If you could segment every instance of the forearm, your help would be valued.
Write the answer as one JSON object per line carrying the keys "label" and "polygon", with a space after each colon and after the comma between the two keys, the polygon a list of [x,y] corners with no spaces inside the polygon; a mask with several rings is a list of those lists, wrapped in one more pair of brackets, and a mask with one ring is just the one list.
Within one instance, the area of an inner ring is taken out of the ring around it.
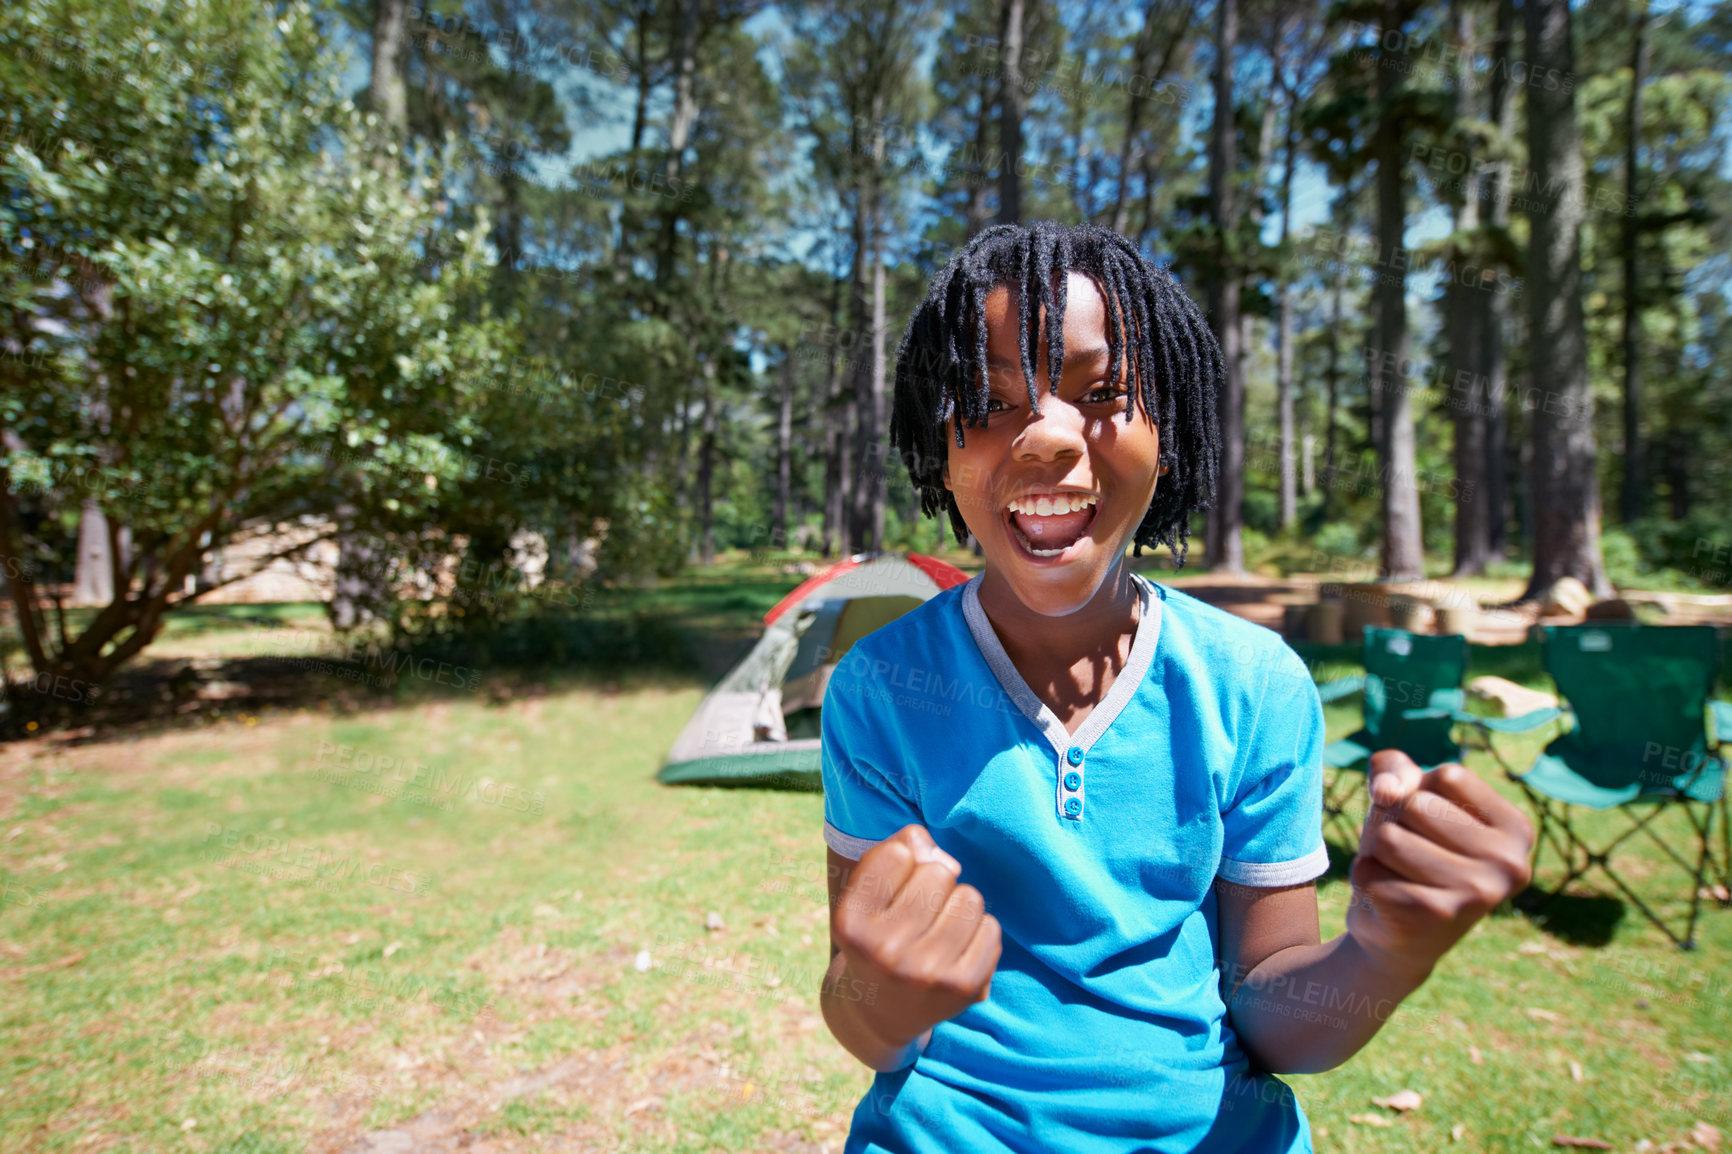
{"label": "forearm", "polygon": [[1317,1073],[1340,1065],[1365,1045],[1391,1016],[1397,1005],[1422,984],[1429,971],[1399,971],[1374,959],[1347,933],[1318,945],[1293,946],[1271,955],[1245,975],[1227,973],[1228,1014],[1241,1043],[1252,1062],[1270,1073]]}
{"label": "forearm", "polygon": [[869,1068],[883,1072],[898,1070],[910,1064],[923,1048],[930,1031],[913,1039],[896,1038],[886,1028],[878,1002],[879,984],[851,976],[847,970],[845,956],[838,951],[832,958],[820,991],[821,1011],[832,1034],[845,1049]]}

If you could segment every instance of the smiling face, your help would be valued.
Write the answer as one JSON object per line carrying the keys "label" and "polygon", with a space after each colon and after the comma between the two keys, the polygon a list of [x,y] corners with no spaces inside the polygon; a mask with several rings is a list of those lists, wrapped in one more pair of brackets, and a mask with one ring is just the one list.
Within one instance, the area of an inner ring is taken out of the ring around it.
{"label": "smiling face", "polygon": [[965,447],[958,448],[947,425],[948,460],[944,481],[984,553],[990,582],[1001,581],[1028,610],[1047,616],[1064,616],[1087,605],[1119,562],[1150,505],[1160,471],[1160,433],[1140,405],[1127,424],[1125,407],[1135,403],[1129,389],[1130,356],[1122,356],[1118,381],[1109,379],[1108,329],[1104,301],[1091,277],[1070,271],[1063,329],[1065,358],[1056,396],[1049,392],[1045,327],[1034,358],[1040,413],[1033,413],[1020,365],[1017,302],[1007,287],[996,288],[986,298],[990,400],[986,425],[964,428]]}

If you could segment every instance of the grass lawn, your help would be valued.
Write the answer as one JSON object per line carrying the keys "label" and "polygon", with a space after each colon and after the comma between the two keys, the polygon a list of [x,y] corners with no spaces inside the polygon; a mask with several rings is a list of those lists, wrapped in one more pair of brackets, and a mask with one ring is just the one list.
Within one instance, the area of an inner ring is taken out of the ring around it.
{"label": "grass lawn", "polygon": [[[827,955],[820,798],[809,794],[657,787],[652,775],[711,675],[654,669],[512,679],[460,694],[413,686],[396,698],[259,713],[230,710],[217,722],[131,730],[76,744],[42,739],[0,747],[0,1150],[173,1151],[838,1150],[868,1077],[827,1035],[815,999]],[[1563,1134],[1601,1138],[1617,1150],[1661,1149],[1705,1123],[1732,1132],[1732,912],[1706,907],[1695,953],[1680,953],[1621,901],[1585,893],[1556,902],[1543,926],[1516,914],[1494,917],[1475,930],[1362,1054],[1335,1073],[1294,1079],[1323,1150],[1529,1150]],[[629,609],[707,630],[712,673],[795,578],[760,569],[682,581],[631,596]],[[1629,873],[1669,911],[1685,890],[1658,853],[1633,844]],[[1539,684],[1532,654],[1475,650],[1482,669]],[[1320,890],[1326,936],[1340,930],[1347,894],[1340,863]],[[221,652],[222,626],[191,620],[165,642]],[[1399,1116],[1370,1102],[1404,1088],[1420,1092],[1423,1106]],[[1329,708],[1331,737],[1357,727],[1356,704]],[[1521,764],[1545,739],[1538,735],[1506,746]],[[1495,765],[1475,754],[1468,763],[1496,781]]]}

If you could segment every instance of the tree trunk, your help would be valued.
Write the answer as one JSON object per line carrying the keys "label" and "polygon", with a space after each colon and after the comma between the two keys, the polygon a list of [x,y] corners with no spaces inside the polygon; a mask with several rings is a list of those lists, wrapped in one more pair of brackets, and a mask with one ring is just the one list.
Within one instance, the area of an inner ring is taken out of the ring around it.
{"label": "tree trunk", "polygon": [[[374,142],[379,147],[372,164],[382,169],[395,165],[382,145],[403,143],[407,129],[406,87],[403,68],[408,0],[375,0],[370,61],[370,106],[380,119]],[[380,585],[381,560],[375,542],[361,534],[345,531],[337,539],[338,559],[332,600],[326,611],[335,628],[341,632],[369,622],[390,599],[390,592]]]}
{"label": "tree trunk", "polygon": [[1642,92],[1646,74],[1649,13],[1648,0],[1635,0],[1636,9],[1631,57],[1632,79],[1626,114],[1625,185],[1625,211],[1622,236],[1624,307],[1622,342],[1624,369],[1623,421],[1624,456],[1622,481],[1621,520],[1627,525],[1641,518],[1647,500],[1644,487],[1640,417],[1641,404],[1640,347],[1641,313],[1638,286],[1638,221],[1629,211],[1638,203],[1638,149],[1643,121]]}
{"label": "tree trunk", "polygon": [[[1584,213],[1585,173],[1573,92],[1530,86],[1526,96],[1528,154],[1541,204],[1530,215],[1531,241],[1528,261],[1529,333],[1532,381],[1540,399],[1533,412],[1531,493],[1534,571],[1524,598],[1532,598],[1561,577],[1574,576],[1599,597],[1609,592],[1599,545],[1600,504],[1584,314],[1580,232]],[[1575,75],[1569,0],[1523,0],[1527,62],[1538,75]]]}
{"label": "tree trunk", "polygon": [[[842,471],[846,422],[840,399],[844,388],[838,373],[835,348],[827,344],[825,356],[825,379],[822,393],[824,418],[823,443],[825,466],[821,537],[821,554],[826,557],[832,557],[838,541],[845,541],[846,537],[842,514],[848,507]],[[827,316],[830,333],[836,332],[840,311],[841,277],[830,277],[831,291]]]}
{"label": "tree trunk", "polygon": [[407,127],[406,87],[403,71],[407,0],[375,0],[371,56],[370,107],[380,118],[387,140],[400,144]]}
{"label": "tree trunk", "polygon": [[109,604],[114,598],[114,574],[116,557],[112,548],[107,521],[96,499],[88,498],[83,502],[78,525],[74,588],[71,603],[75,606],[100,606]]}
{"label": "tree trunk", "polygon": [[[1481,394],[1485,376],[1483,359],[1495,283],[1464,284],[1460,275],[1450,277],[1445,294],[1445,323],[1451,375],[1444,383],[1451,407],[1454,436],[1454,576],[1461,577],[1483,574],[1489,555],[1488,510],[1485,498],[1486,444],[1484,407],[1491,402]],[[1479,256],[1487,247],[1481,232],[1479,173],[1472,167],[1462,178],[1461,202],[1456,206],[1454,231],[1460,239],[1449,256],[1464,266],[1481,266]],[[1455,118],[1458,122],[1474,118],[1478,113],[1458,62],[1474,59],[1477,49],[1473,10],[1460,0],[1455,0],[1454,68]]]}
{"label": "tree trunk", "polygon": [[[868,442],[873,448],[867,510],[868,550],[875,551],[883,549],[888,486],[888,445],[885,408],[886,380],[886,275],[884,263],[884,221],[874,220],[871,278],[872,288],[869,412]],[[875,203],[882,204],[882,197],[875,197]]]}
{"label": "tree trunk", "polygon": [[[678,0],[678,59],[674,89],[674,102],[668,130],[668,155],[664,164],[664,175],[670,188],[677,187],[683,164],[683,155],[697,116],[695,86],[697,33],[699,17],[698,0]],[[676,249],[678,214],[671,199],[663,197],[660,234],[657,245],[656,284],[664,287],[672,275]]]}
{"label": "tree trunk", "polygon": [[864,150],[866,163],[858,166],[853,229],[854,256],[850,292],[850,329],[856,354],[850,358],[856,416],[854,446],[856,466],[852,471],[852,501],[848,508],[848,547],[852,553],[870,549],[873,498],[877,491],[875,476],[878,429],[875,388],[881,380],[876,351],[882,347],[873,332],[876,277],[874,271],[878,246],[880,187],[880,164],[883,152],[882,97],[873,94],[870,137],[854,150],[856,157]]}
{"label": "tree trunk", "polygon": [[993,78],[983,69],[979,78],[978,104],[974,138],[974,164],[964,169],[964,184],[967,194],[965,213],[966,239],[971,239],[985,227],[988,221],[986,193],[988,178],[985,162],[990,132],[992,107],[996,100],[991,92]]}
{"label": "tree trunk", "polygon": [[[1402,87],[1399,57],[1378,69],[1377,94],[1381,107],[1376,135],[1378,237],[1381,271],[1378,281],[1377,358],[1370,383],[1377,399],[1382,435],[1379,451],[1382,527],[1381,573],[1393,581],[1423,579],[1423,547],[1416,472],[1416,443],[1410,400],[1410,386],[1403,374],[1409,352],[1405,304],[1405,183],[1403,179],[1402,120],[1392,107]],[[1405,25],[1403,0],[1384,0],[1383,27],[1392,31]]]}
{"label": "tree trunk", "polygon": [[1020,159],[1022,154],[1022,125],[1026,104],[1026,95],[1022,89],[1021,58],[1023,44],[1025,0],[1002,0],[1000,31],[1002,82],[1000,96],[1000,144],[1002,153],[999,176],[999,223],[1019,223],[1021,219]]}
{"label": "tree trunk", "polygon": [[[639,168],[643,139],[647,125],[647,108],[652,89],[648,51],[648,29],[651,13],[649,4],[639,4],[635,10],[634,108],[629,148],[629,165],[634,172]],[[638,227],[638,219],[628,198],[621,202],[618,239],[614,254],[612,275],[615,284],[623,284],[629,274],[631,240]]]}
{"label": "tree trunk", "polygon": [[700,564],[706,566],[714,564],[715,548],[713,525],[713,498],[718,400],[715,394],[715,364],[713,358],[706,356],[703,361],[702,374],[702,400],[703,404],[697,472],[697,499],[700,529]]}
{"label": "tree trunk", "polygon": [[1219,423],[1222,447],[1215,505],[1209,512],[1206,546],[1207,562],[1212,568],[1235,573],[1244,571],[1241,531],[1244,484],[1244,387],[1240,349],[1240,264],[1235,246],[1238,217],[1234,187],[1237,163],[1233,115],[1233,63],[1237,45],[1237,0],[1219,0],[1215,50],[1214,109],[1209,166],[1210,213],[1221,249],[1221,258],[1209,288],[1211,318],[1223,355],[1223,377],[1219,399]]}
{"label": "tree trunk", "polygon": [[[1510,507],[1508,445],[1508,348],[1509,300],[1504,294],[1492,293],[1488,302],[1489,312],[1483,336],[1485,344],[1482,358],[1486,375],[1485,445],[1486,449],[1484,502],[1487,510],[1487,562],[1502,560],[1507,554]],[[1489,89],[1490,103],[1488,118],[1495,128],[1504,155],[1514,140],[1514,103],[1507,69],[1495,69]],[[1501,160],[1489,171],[1491,226],[1500,235],[1508,229],[1511,194],[1508,160]],[[1492,49],[1494,60],[1511,60],[1515,49],[1514,0],[1498,0]]]}
{"label": "tree trunk", "polygon": [[[1335,508],[1335,477],[1340,387],[1340,352],[1343,317],[1343,302],[1346,274],[1346,261],[1337,261],[1331,296],[1331,317],[1327,343],[1325,441],[1323,480],[1323,516],[1327,521]],[[1344,189],[1340,195],[1340,234],[1345,236],[1351,227],[1350,189]]]}
{"label": "tree trunk", "polygon": [[[1296,476],[1294,443],[1293,351],[1294,329],[1290,279],[1283,269],[1279,288],[1277,338],[1278,342],[1277,393],[1280,472],[1279,514],[1282,531],[1290,531],[1296,523]],[[1298,92],[1289,93],[1285,140],[1284,165],[1281,189],[1281,220],[1280,245],[1284,254],[1289,242],[1293,170],[1296,157]]]}
{"label": "tree trunk", "polygon": [[781,367],[777,429],[777,480],[772,531],[772,546],[782,548],[789,547],[788,525],[791,487],[792,441],[792,411],[795,356],[791,348],[786,354]]}

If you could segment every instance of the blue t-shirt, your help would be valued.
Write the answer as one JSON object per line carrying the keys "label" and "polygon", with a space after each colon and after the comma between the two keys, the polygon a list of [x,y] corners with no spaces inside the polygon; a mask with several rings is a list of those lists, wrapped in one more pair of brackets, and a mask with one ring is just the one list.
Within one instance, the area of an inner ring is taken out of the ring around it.
{"label": "blue t-shirt", "polygon": [[979,577],[945,592],[858,642],[834,669],[821,712],[826,844],[851,860],[909,823],[921,824],[957,862],[1002,926],[1002,955],[988,999],[935,1028],[913,1065],[878,1077],[855,1113],[846,1152],[1112,1151],[1309,1152],[1309,1124],[1287,1085],[1251,1069],[1226,1018],[1219,982],[1215,877],[1252,886],[1286,886],[1314,879],[1328,867],[1321,831],[1322,710],[1307,668],[1275,633],[1137,576],[1144,603],[1128,661],[1073,737],[1022,680],[978,602]]}

